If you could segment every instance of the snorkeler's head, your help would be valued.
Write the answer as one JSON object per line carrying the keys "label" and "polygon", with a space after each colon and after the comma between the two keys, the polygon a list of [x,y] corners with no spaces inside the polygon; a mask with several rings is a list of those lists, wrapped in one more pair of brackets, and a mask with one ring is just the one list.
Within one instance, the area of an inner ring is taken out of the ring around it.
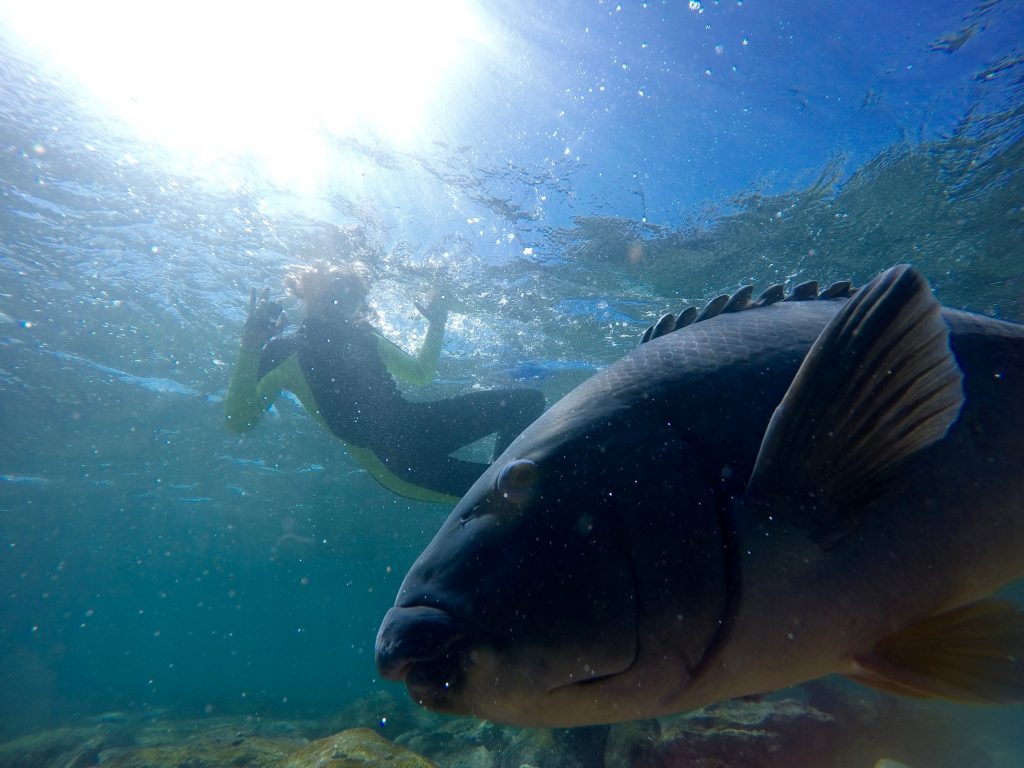
{"label": "snorkeler's head", "polygon": [[308,316],[329,317],[350,321],[366,319],[368,314],[367,297],[369,288],[365,277],[366,267],[360,262],[336,264],[330,264],[325,261],[318,261],[309,266],[297,267],[285,278],[285,290],[305,302]]}

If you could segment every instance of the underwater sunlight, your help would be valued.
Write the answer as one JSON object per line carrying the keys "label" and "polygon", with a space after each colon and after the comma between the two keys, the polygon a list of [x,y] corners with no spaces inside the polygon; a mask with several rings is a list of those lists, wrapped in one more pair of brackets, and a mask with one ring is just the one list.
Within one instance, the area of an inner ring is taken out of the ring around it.
{"label": "underwater sunlight", "polygon": [[189,1],[166,4],[123,1],[81,4],[58,1],[28,3],[6,0],[0,3],[0,21],[64,73],[73,77],[114,116],[147,140],[152,140],[186,157],[196,169],[240,158],[252,159],[273,183],[311,193],[322,186],[330,172],[330,142],[367,132],[405,150],[419,145],[428,124],[445,118],[439,95],[460,70],[480,64],[493,42],[471,0],[426,4],[409,0],[397,3],[323,3],[305,0],[285,4]]}

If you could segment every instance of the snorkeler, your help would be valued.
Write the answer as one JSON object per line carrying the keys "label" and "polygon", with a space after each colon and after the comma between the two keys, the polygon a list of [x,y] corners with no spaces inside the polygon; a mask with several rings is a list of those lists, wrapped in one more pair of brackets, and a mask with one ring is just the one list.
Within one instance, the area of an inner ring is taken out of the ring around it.
{"label": "snorkeler", "polygon": [[443,343],[448,311],[436,297],[416,309],[430,322],[419,356],[413,357],[379,333],[369,322],[368,284],[352,265],[329,265],[322,263],[293,272],[285,281],[286,289],[306,304],[306,318],[297,330],[282,333],[286,320],[281,306],[270,300],[269,287],[258,297],[253,289],[235,370],[226,396],[226,425],[237,434],[251,430],[282,390],[289,390],[324,427],[343,441],[351,455],[382,485],[401,496],[436,502],[453,502],[463,495],[488,465],[451,457],[451,453],[492,433],[496,435],[493,456],[498,456],[511,441],[544,411],[543,393],[530,389],[508,389],[472,392],[439,401],[415,402],[403,398],[394,378],[424,387],[431,383]]}

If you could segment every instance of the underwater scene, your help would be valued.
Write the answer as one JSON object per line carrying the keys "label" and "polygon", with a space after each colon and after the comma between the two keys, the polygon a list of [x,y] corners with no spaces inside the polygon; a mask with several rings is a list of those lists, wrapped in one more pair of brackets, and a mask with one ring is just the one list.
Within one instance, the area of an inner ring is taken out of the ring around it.
{"label": "underwater scene", "polygon": [[0,2],[0,766],[606,768],[1004,768],[1024,766],[1024,41],[1024,3],[1013,0],[870,2],[708,0],[332,3]]}

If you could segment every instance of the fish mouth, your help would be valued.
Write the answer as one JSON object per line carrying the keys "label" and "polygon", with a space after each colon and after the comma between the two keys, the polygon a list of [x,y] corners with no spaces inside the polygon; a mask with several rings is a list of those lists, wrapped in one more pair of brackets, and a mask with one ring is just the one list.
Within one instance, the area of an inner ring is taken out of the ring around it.
{"label": "fish mouth", "polygon": [[411,698],[427,708],[441,709],[462,680],[464,666],[463,660],[467,652],[472,634],[466,624],[445,610],[429,606],[392,607],[387,613],[378,632],[375,655],[378,670],[384,678],[405,683]]}

